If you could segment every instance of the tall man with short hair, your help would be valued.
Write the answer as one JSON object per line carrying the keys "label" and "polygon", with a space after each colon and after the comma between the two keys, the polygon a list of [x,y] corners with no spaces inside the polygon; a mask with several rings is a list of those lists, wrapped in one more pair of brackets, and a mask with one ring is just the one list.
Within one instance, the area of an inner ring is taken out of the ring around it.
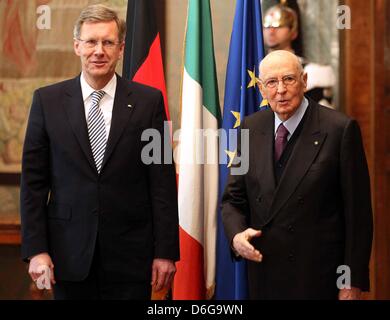
{"label": "tall man with short hair", "polygon": [[74,29],[74,52],[80,57],[82,72],[76,78],[39,89],[34,93],[23,152],[21,192],[22,244],[22,258],[30,263],[29,272],[33,280],[38,280],[42,266],[50,267],[55,299],[150,299],[151,284],[157,290],[169,286],[175,273],[175,261],[179,260],[177,203],[175,172],[172,164],[145,164],[141,158],[141,151],[146,142],[140,141],[143,130],[150,128],[157,129],[163,136],[164,106],[161,92],[146,86],[126,81],[114,73],[117,62],[122,58],[124,46],[125,22],[119,19],[115,11],[101,5],[94,5],[83,9]]}

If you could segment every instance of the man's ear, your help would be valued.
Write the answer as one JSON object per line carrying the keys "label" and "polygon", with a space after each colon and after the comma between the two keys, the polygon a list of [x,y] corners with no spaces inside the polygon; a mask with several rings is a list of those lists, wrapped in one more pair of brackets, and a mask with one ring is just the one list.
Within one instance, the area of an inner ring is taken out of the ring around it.
{"label": "man's ear", "polygon": [[264,86],[260,80],[258,80],[257,84],[263,98],[267,98],[266,96],[266,92]]}
{"label": "man's ear", "polygon": [[297,40],[296,39],[298,36],[298,31],[294,30],[296,31],[291,31],[290,35],[291,33],[291,41]]}
{"label": "man's ear", "polygon": [[123,40],[122,43],[120,45],[120,52],[119,59],[122,59],[124,54],[125,44],[125,43]]}
{"label": "man's ear", "polygon": [[306,93],[307,87],[307,83],[308,75],[305,71],[302,78],[302,80],[304,84],[304,90]]}
{"label": "man's ear", "polygon": [[80,56],[81,55],[80,50],[80,42],[76,39],[74,39],[74,46],[73,44],[75,54],[78,56]]}

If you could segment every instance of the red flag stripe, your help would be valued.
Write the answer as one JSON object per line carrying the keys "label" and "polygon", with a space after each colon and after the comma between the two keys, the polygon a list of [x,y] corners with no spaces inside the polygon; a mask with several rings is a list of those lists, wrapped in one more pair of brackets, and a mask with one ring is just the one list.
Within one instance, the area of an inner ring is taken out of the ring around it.
{"label": "red flag stripe", "polygon": [[162,92],[164,98],[164,102],[166,115],[168,120],[170,120],[169,110],[168,105],[166,91],[165,81],[161,51],[160,39],[159,32],[151,45],[148,55],[143,63],[137,71],[132,80],[158,89]]}
{"label": "red flag stripe", "polygon": [[[204,264],[203,252],[203,248],[200,243],[199,243],[180,227],[179,233],[180,237],[180,261],[176,263],[177,268],[177,272],[175,276],[173,291],[174,300],[202,300],[206,299],[206,291],[204,277],[204,272],[203,268]],[[179,284],[184,283],[188,283],[189,274],[191,279],[191,287],[186,287]]]}

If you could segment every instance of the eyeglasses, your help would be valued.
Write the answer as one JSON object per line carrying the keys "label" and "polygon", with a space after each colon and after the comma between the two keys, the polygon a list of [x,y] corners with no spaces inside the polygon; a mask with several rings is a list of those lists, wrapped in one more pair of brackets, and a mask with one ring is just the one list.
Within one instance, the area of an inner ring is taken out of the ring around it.
{"label": "eyeglasses", "polygon": [[[273,89],[277,87],[279,85],[279,81],[281,81],[282,82],[284,86],[292,86],[296,84],[298,80],[298,78],[294,75],[285,75],[281,80],[274,78],[268,79],[268,80],[264,82],[260,80],[264,85],[265,87],[269,89]],[[300,77],[302,74],[301,72]]]}
{"label": "eyeglasses", "polygon": [[86,48],[91,49],[96,47],[99,43],[100,41],[102,44],[103,48],[107,49],[111,49],[120,44],[120,42],[115,42],[111,40],[106,40],[98,41],[100,40],[91,39],[87,39],[85,40],[81,39],[77,39],[77,40],[82,42]]}

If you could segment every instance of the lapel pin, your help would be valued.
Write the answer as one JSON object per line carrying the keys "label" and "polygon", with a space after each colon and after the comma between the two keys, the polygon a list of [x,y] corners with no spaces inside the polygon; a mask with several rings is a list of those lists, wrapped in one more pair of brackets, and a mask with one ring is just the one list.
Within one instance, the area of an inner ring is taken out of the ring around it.
{"label": "lapel pin", "polygon": [[315,145],[317,146],[319,143],[318,141],[315,141],[314,144]]}
{"label": "lapel pin", "polygon": [[127,105],[128,108],[132,108],[133,106],[130,104]]}

